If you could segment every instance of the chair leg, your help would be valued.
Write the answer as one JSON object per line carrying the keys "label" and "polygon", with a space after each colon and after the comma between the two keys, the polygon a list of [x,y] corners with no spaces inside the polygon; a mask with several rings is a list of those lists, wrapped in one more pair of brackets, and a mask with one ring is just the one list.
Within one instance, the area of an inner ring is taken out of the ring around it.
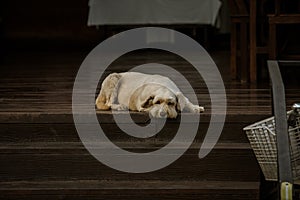
{"label": "chair leg", "polygon": [[257,60],[256,56],[257,52],[256,51],[257,47],[256,40],[256,28],[257,24],[256,22],[257,8],[257,4],[256,0],[250,0],[250,8],[249,35],[249,43],[250,49],[249,55],[250,61],[249,70],[250,78],[250,82],[256,82],[257,80]]}
{"label": "chair leg", "polygon": [[241,73],[241,82],[247,82],[248,80],[248,58],[247,54],[248,50],[247,29],[247,24],[245,23],[241,23],[240,38],[240,54],[241,61],[240,65]]}
{"label": "chair leg", "polygon": [[232,23],[231,28],[231,56],[230,60],[231,75],[233,79],[236,79],[237,77],[237,25],[234,23]]}
{"label": "chair leg", "polygon": [[277,57],[277,53],[276,36],[276,24],[270,24],[269,27],[269,45],[268,43],[269,51],[269,59],[271,60],[275,60]]}

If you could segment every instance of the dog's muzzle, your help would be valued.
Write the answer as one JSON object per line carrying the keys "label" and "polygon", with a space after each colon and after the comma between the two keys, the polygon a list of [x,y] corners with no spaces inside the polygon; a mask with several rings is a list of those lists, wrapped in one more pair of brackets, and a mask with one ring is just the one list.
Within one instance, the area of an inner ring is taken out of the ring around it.
{"label": "dog's muzzle", "polygon": [[159,112],[159,117],[162,118],[167,118],[167,112],[163,109],[162,108]]}

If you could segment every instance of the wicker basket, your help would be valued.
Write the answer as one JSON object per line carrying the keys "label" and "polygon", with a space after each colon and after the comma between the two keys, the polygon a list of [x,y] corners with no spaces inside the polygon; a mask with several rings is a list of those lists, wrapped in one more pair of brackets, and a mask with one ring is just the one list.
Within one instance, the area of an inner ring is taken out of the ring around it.
{"label": "wicker basket", "polygon": [[[248,126],[243,129],[246,133],[251,145],[266,180],[277,181],[277,149],[276,144],[275,123],[274,116],[269,118],[261,121],[254,124]],[[291,149],[291,161],[293,176],[295,182],[299,182],[300,178],[300,116],[296,120],[296,126],[293,128],[289,127],[289,134]],[[289,115],[292,111],[289,111],[287,114]]]}

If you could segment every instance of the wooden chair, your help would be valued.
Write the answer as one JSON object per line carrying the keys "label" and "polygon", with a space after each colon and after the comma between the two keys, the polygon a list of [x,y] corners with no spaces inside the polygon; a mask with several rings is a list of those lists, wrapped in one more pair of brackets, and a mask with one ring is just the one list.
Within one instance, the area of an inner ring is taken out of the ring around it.
{"label": "wooden chair", "polygon": [[[265,13],[263,13],[263,9],[257,9],[258,7],[262,8],[266,2],[266,0],[261,0],[258,4],[257,0],[227,0],[229,1],[231,20],[232,25],[231,28],[231,73],[233,78],[239,78],[243,82],[257,82],[257,54],[268,54],[268,49],[267,45],[258,44],[257,39],[257,35],[262,38],[263,32],[257,30],[259,26],[261,27],[265,26]],[[238,65],[237,60],[241,60]],[[239,25],[240,30],[236,29]],[[238,31],[240,36],[238,40],[238,38]]]}
{"label": "wooden chair", "polygon": [[[244,0],[228,0],[229,7],[230,11],[231,25],[231,56],[230,60],[231,72],[232,78],[236,79],[237,78],[243,82],[248,80],[248,57],[247,53],[248,49],[248,34],[249,14],[248,9]],[[240,66],[239,68],[236,66]]]}
{"label": "wooden chair", "polygon": [[[268,44],[263,44],[258,42],[258,36],[260,40],[264,38],[265,30],[262,28],[267,26],[267,14],[263,8],[268,7],[267,0],[249,0],[250,13],[249,28],[249,53],[250,61],[249,78],[250,82],[256,82],[257,80],[257,67],[258,69],[257,62],[257,55],[262,54],[268,54]],[[258,28],[260,28],[259,32]]]}
{"label": "wooden chair", "polygon": [[[275,13],[269,16],[269,59],[274,59],[274,60],[278,58],[278,54],[277,35],[277,25],[290,24],[300,24],[300,13],[288,13],[282,13],[281,8],[281,4],[285,2],[282,0],[275,0]],[[297,57],[290,58],[293,59],[299,59],[300,55],[295,56]],[[299,12],[300,12],[300,4],[299,2],[298,8]],[[285,3],[289,2],[286,0]]]}

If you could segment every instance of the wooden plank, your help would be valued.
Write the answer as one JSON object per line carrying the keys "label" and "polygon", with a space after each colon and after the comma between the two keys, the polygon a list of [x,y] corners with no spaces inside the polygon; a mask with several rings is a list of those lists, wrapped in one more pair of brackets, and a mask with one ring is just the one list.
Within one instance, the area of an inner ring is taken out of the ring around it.
{"label": "wooden plank", "polygon": [[86,199],[99,200],[110,199],[115,200],[120,199],[129,200],[142,199],[146,200],[159,199],[166,200],[170,199],[179,200],[194,200],[195,198],[205,199],[226,200],[250,200],[258,199],[259,184],[256,182],[233,182],[229,181],[225,182],[219,181],[199,181],[191,182],[181,181],[180,183],[172,181],[137,181],[133,182],[129,181],[95,181],[79,180],[77,181],[62,182],[58,181],[36,182],[9,182],[0,184],[1,191],[0,198],[4,198],[8,200],[15,199],[58,199],[62,198],[75,200]]}
{"label": "wooden plank", "polygon": [[278,15],[269,15],[269,23],[272,24],[300,24],[300,14],[282,14]]}
{"label": "wooden plank", "polygon": [[[48,111],[48,113],[43,113],[30,110],[21,112],[13,112],[9,111],[5,112],[0,112],[0,122],[9,124],[14,123],[47,123],[51,124],[55,123],[56,124],[73,123],[73,115],[69,112],[57,110],[52,111]],[[240,119],[240,122],[244,122],[248,120],[248,122],[257,120],[271,115],[271,111],[268,107],[266,110],[264,106],[254,106],[260,109],[255,109],[255,114],[253,111],[245,110],[245,106],[239,106],[234,110],[228,111],[226,117],[231,118],[236,120]],[[107,112],[102,112],[98,114],[98,119],[99,117],[100,122],[107,123],[112,123],[112,118],[111,114],[108,110]],[[142,113],[137,116],[143,115],[145,116],[141,116],[142,123],[148,120],[148,114]],[[211,113],[203,114],[200,116],[202,120],[209,118]],[[246,108],[251,109],[251,106]],[[135,115],[135,113],[132,114]],[[214,113],[217,114],[219,113]]]}
{"label": "wooden plank", "polygon": [[[3,142],[19,143],[26,142],[75,142],[80,141],[76,130],[74,124],[70,123],[31,123],[23,122],[21,123],[16,123],[0,124],[0,141]],[[265,116],[250,116],[243,119],[240,117],[227,117],[222,133],[220,137],[219,141],[224,142],[232,142],[247,143],[248,141],[242,129],[248,125],[255,122],[270,116],[269,114]],[[103,123],[101,125],[103,130],[112,141],[135,141],[135,139],[122,132],[115,124]],[[161,132],[154,137],[148,140],[158,140],[169,141],[176,134],[178,123],[167,122],[167,123]],[[209,117],[201,117],[201,120],[196,138],[197,141],[202,141],[206,133],[209,123]],[[216,125],[219,123],[212,123],[212,125]]]}
{"label": "wooden plank", "polygon": [[[0,168],[1,182],[6,181],[11,181],[34,180],[38,181],[53,180],[59,180],[63,181],[83,179],[88,180],[166,180],[180,181],[184,180],[229,181],[258,181],[260,175],[259,168],[254,155],[252,151],[248,149],[214,149],[208,156],[203,159],[198,159],[198,149],[190,149],[181,157],[169,166],[157,171],[149,173],[133,174],[120,172],[112,169],[102,164],[87,152],[87,150],[81,148],[77,149],[71,148],[69,150],[67,145],[62,149],[37,149],[19,149],[17,154],[16,149],[11,149],[3,150],[3,154],[0,154],[1,165]],[[137,152],[149,151],[149,149],[146,148],[137,150]],[[131,148],[127,150],[135,150]]]}
{"label": "wooden plank", "polygon": [[183,181],[179,183],[174,181],[146,181],[138,180],[134,182],[121,180],[122,181],[100,180],[80,180],[78,181],[75,180],[71,181],[42,181],[38,182],[34,181],[26,181],[4,182],[0,182],[0,191],[7,191],[16,190],[17,187],[20,190],[54,190],[69,189],[73,190],[78,189],[88,189],[95,190],[100,189],[104,190],[115,189],[129,189],[133,190],[150,189],[175,190],[173,189],[181,190],[189,190],[196,189],[201,190],[205,189],[216,190],[225,190],[229,189],[231,190],[250,189],[257,190],[259,186],[259,182],[251,182],[229,181],[224,182],[220,181]]}
{"label": "wooden plank", "polygon": [[[0,150],[0,154],[5,154],[10,153],[19,154],[36,153],[35,150],[39,150],[38,153],[47,154],[59,153],[64,154],[62,153],[71,154],[79,154],[81,153],[86,154],[85,150],[85,146],[79,141],[75,142],[61,142],[55,141],[57,142],[29,142],[9,143],[1,142]],[[143,149],[148,149],[153,151],[160,148],[161,144],[165,145],[165,141],[158,141],[152,140],[146,143],[142,141],[137,142],[125,141],[119,141],[114,143],[121,148],[134,150]],[[226,143],[218,142],[214,148],[214,149],[219,150],[251,150],[250,143],[239,143],[229,142],[231,143],[225,142]],[[191,152],[197,151],[202,144],[201,142],[195,142],[190,145],[189,149],[193,151]],[[177,143],[177,147],[172,147],[175,149],[180,149],[184,148],[185,142]],[[98,144],[98,149],[104,149],[108,144],[104,142]],[[94,143],[92,141],[90,145],[94,145]],[[96,148],[95,146],[92,148]],[[62,151],[66,150],[66,152]]]}

